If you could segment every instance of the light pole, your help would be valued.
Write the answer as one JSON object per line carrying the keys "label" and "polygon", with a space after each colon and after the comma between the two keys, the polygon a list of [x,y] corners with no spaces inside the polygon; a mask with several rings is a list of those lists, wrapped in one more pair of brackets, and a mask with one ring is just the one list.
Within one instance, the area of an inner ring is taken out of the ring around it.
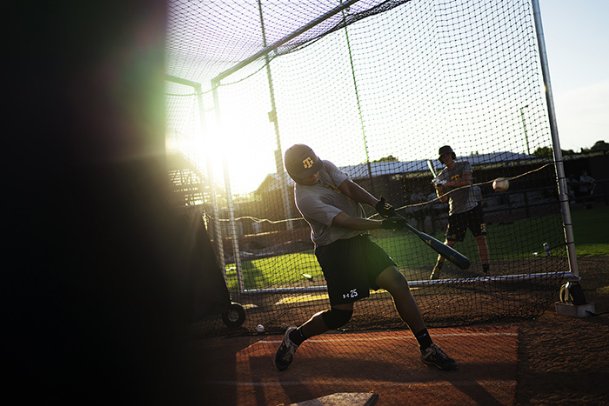
{"label": "light pole", "polygon": [[529,107],[527,105],[523,106],[522,106],[519,110],[523,128],[526,146],[526,151],[528,155],[531,155],[529,146],[528,133],[526,125],[526,122],[524,114],[524,109]]}

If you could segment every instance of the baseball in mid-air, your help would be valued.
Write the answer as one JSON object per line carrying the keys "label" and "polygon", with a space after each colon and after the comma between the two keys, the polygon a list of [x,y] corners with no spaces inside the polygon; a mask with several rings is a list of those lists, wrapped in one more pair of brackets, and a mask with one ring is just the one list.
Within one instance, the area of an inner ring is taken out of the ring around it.
{"label": "baseball in mid-air", "polygon": [[258,324],[256,327],[256,332],[261,333],[263,333],[265,331],[265,327],[261,324]]}
{"label": "baseball in mid-air", "polygon": [[505,178],[500,177],[495,179],[492,184],[493,190],[497,192],[504,192],[508,190],[509,188],[509,180]]}

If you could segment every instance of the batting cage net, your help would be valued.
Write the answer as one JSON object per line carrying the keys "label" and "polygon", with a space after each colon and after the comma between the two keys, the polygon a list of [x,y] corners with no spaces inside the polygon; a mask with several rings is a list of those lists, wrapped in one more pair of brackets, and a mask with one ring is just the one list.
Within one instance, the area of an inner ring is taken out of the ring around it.
{"label": "batting cage net", "polygon": [[[454,247],[472,261],[465,271],[446,261],[437,279],[429,279],[438,254],[410,231],[371,231],[371,239],[389,253],[407,279],[428,326],[446,326],[536,317],[557,299],[560,285],[570,271],[550,125],[533,9],[529,0],[412,1],[175,1],[170,1],[167,96],[167,147],[172,158],[171,177],[179,206],[197,209],[214,246],[232,300],[244,306],[246,320],[229,327],[219,314],[196,317],[206,334],[253,333],[259,323],[269,332],[281,332],[289,325],[300,325],[313,314],[329,307],[324,277],[314,254],[309,227],[294,204],[293,183],[284,170],[283,152],[294,143],[307,144],[374,195],[385,197],[414,227],[444,242],[449,206],[436,198],[428,159],[437,172],[444,168],[438,160],[438,148],[450,144],[458,161],[469,161],[485,221],[490,258],[488,274],[483,270],[476,240],[470,231]],[[404,327],[387,292],[378,289],[356,304],[353,319],[343,328],[351,331]],[[507,191],[494,191],[492,181],[501,177],[510,180]],[[363,207],[369,217],[378,218],[373,207]]]}

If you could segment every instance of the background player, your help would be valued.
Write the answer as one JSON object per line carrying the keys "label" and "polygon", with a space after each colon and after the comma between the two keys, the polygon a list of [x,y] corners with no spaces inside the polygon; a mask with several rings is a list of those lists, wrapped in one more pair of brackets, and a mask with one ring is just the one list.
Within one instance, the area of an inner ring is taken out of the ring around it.
{"label": "background player", "polygon": [[[275,365],[280,370],[286,370],[291,363],[296,349],[308,338],[342,326],[351,319],[355,302],[369,296],[371,289],[385,289],[392,295],[397,312],[413,333],[419,343],[422,362],[445,370],[456,369],[456,362],[445,354],[439,346],[433,343],[405,278],[398,270],[395,263],[383,249],[370,240],[367,230],[384,228],[397,229],[404,227],[405,219],[394,217],[395,211],[383,198],[378,199],[351,180],[330,161],[321,161],[311,148],[301,143],[290,147],[285,153],[285,165],[288,173],[295,182],[294,192],[297,208],[311,228],[311,237],[315,247],[315,253],[326,281],[330,303],[330,309],[316,313],[307,321],[298,327],[292,326],[287,329],[275,357]],[[367,204],[375,208],[385,219],[381,221],[365,218],[363,209],[360,203]]]}
{"label": "background player", "polygon": [[[446,166],[438,175],[434,182],[436,193],[441,202],[449,202],[449,215],[445,243],[451,247],[464,239],[466,231],[469,227],[476,241],[483,272],[489,274],[489,252],[481,202],[481,192],[478,186],[472,186],[472,171],[470,163],[464,160],[456,160],[456,155],[450,146],[446,145],[439,148],[439,161]],[[429,279],[438,279],[445,259],[439,254]]]}

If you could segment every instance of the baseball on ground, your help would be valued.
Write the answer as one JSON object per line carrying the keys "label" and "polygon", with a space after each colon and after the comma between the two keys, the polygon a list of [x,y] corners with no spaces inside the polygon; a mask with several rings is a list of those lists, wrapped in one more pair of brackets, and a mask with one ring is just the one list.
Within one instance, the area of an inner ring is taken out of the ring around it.
{"label": "baseball on ground", "polygon": [[504,192],[508,190],[509,188],[509,180],[505,178],[497,178],[493,181],[492,186],[494,191],[499,192]]}
{"label": "baseball on ground", "polygon": [[265,327],[261,324],[258,324],[256,327],[256,331],[259,333],[261,333],[265,331]]}

